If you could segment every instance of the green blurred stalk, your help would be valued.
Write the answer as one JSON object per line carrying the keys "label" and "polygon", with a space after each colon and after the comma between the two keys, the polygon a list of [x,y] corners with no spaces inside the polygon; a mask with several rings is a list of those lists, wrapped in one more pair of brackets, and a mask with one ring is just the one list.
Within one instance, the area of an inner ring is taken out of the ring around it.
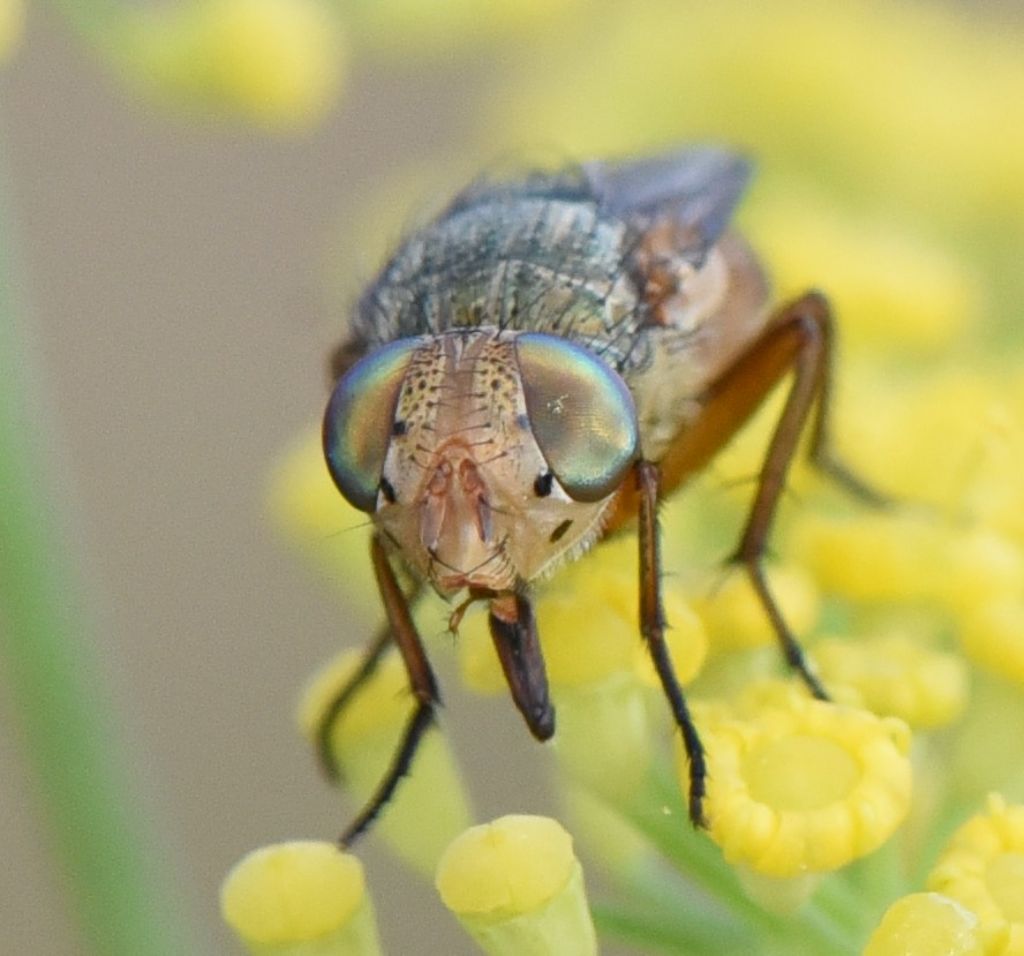
{"label": "green blurred stalk", "polygon": [[94,632],[86,618],[72,566],[73,550],[62,536],[60,500],[46,451],[55,444],[37,398],[35,358],[26,329],[18,324],[13,292],[5,169],[0,168],[0,663],[20,720],[20,735],[27,761],[34,772],[38,811],[51,831],[54,847],[90,954],[97,956],[179,956],[201,952],[191,943],[166,872],[161,874],[161,855],[156,841],[148,841],[138,808],[132,805],[134,784],[123,762],[123,753],[90,640]]}

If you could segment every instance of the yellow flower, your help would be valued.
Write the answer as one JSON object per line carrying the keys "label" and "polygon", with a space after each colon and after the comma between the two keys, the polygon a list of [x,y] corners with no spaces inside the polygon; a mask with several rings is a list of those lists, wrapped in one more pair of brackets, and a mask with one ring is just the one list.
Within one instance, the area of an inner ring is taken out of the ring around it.
{"label": "yellow flower", "polygon": [[932,728],[947,725],[959,717],[967,701],[967,670],[964,661],[954,654],[937,650],[911,634],[892,633],[868,637],[828,638],[815,642],[813,654],[821,679],[832,695],[842,699],[844,689],[855,692],[857,702],[878,715],[899,717],[914,728]]}
{"label": "yellow flower", "polygon": [[343,63],[343,46],[339,23],[323,0],[195,0],[191,3],[144,11],[130,23],[122,45],[128,50],[126,67],[158,94],[172,96],[197,107],[238,114],[273,128],[306,124],[323,116],[339,92]]}
{"label": "yellow flower", "polygon": [[296,841],[269,846],[253,851],[237,863],[224,882],[221,893],[221,909],[225,920],[255,956],[379,956],[380,949],[372,905],[366,890],[362,866],[355,857],[343,853],[332,843]]}
{"label": "yellow flower", "polygon": [[901,233],[890,221],[858,222],[820,196],[803,195],[789,188],[755,196],[750,207],[750,232],[758,247],[771,250],[771,267],[782,300],[823,284],[839,318],[844,355],[848,346],[908,354],[925,351],[935,353],[946,348],[970,326],[975,324],[982,310],[979,280],[969,272],[962,260]]}
{"label": "yellow flower", "polygon": [[[735,0],[700,6],[660,0],[641,0],[607,12],[582,42],[538,62],[516,85],[517,97],[504,100],[487,133],[490,148],[553,135],[579,156],[636,150],[638,144],[673,142],[687,137],[744,142],[763,160],[762,169],[805,176],[814,167],[818,181],[846,191],[866,190],[876,205],[898,196],[901,209],[918,209],[932,220],[958,223],[977,215],[1011,223],[1024,198],[1019,172],[1024,156],[1024,131],[1011,118],[1024,93],[1018,28],[997,18],[957,16],[957,12],[923,4],[893,6],[870,2],[816,5],[794,0],[755,6]],[[693,96],[695,89],[714,90],[711,96]]]}
{"label": "yellow flower", "polygon": [[898,899],[887,911],[869,940],[863,956],[983,956],[987,953],[977,917],[956,901],[937,893],[915,893]]}
{"label": "yellow flower", "polygon": [[1024,598],[1016,597],[985,604],[963,618],[959,635],[965,651],[972,659],[992,672],[1024,685]]}
{"label": "yellow flower", "polygon": [[24,27],[25,12],[22,0],[0,0],[0,61],[5,60],[19,44],[23,33]]}
{"label": "yellow flower", "polygon": [[989,952],[998,956],[1019,956],[1024,953],[1024,805],[1008,803],[999,795],[990,795],[985,812],[971,818],[956,831],[931,872],[928,882],[929,888],[956,900],[976,914],[989,941]]}
{"label": "yellow flower", "polygon": [[[709,759],[707,808],[711,834],[731,863],[743,863],[755,871],[780,878],[836,869],[878,848],[889,838],[908,811],[911,787],[908,730],[902,721],[819,701],[791,692],[780,692],[753,716],[730,718],[712,714],[703,730]],[[683,784],[687,781],[687,765],[681,754],[679,763]],[[747,703],[738,712],[751,709]]]}
{"label": "yellow flower", "polygon": [[[764,607],[755,593],[745,570],[737,567],[719,573],[718,579],[713,578],[693,600],[694,608],[707,630],[713,653],[776,644],[776,637]],[[806,634],[815,626],[819,612],[819,597],[813,581],[806,572],[796,566],[770,566],[767,571],[768,582],[784,618],[796,634]]]}
{"label": "yellow flower", "polygon": [[556,953],[560,956],[589,956],[597,952],[596,939],[587,904],[581,867],[573,852],[571,836],[551,818],[532,816],[507,816],[484,825],[471,828],[457,838],[446,851],[437,868],[436,885],[442,899],[471,936],[490,956],[520,956],[527,953]]}
{"label": "yellow flower", "polygon": [[[629,673],[651,686],[660,686],[639,631],[638,557],[636,535],[622,535],[602,543],[575,563],[562,569],[537,591],[535,611],[549,678],[555,687],[591,687],[612,676]],[[703,627],[690,608],[680,585],[669,578],[663,582],[663,599],[668,628],[666,634],[676,674],[683,683],[689,683],[700,670],[708,647]],[[490,639],[486,615],[476,608],[465,617],[459,632],[460,667],[465,684],[480,693],[501,693],[506,685]]]}
{"label": "yellow flower", "polygon": [[[393,852],[421,873],[431,873],[447,843],[470,824],[472,815],[454,755],[443,732],[434,727],[427,732],[417,752],[414,770],[401,783],[373,829],[385,839]],[[332,748],[342,772],[343,786],[359,801],[365,801],[375,790],[390,765],[413,705],[405,669],[397,652],[391,651],[382,659],[375,672],[352,699],[332,729]],[[324,667],[313,679],[300,702],[299,725],[312,743],[321,715],[355,669],[362,654],[349,648]]]}
{"label": "yellow flower", "polygon": [[268,502],[272,519],[289,540],[311,558],[333,586],[342,588],[346,598],[365,601],[377,616],[381,616],[380,603],[375,597],[377,590],[369,555],[371,518],[347,503],[332,481],[325,465],[319,432],[310,430],[281,455],[269,479]]}
{"label": "yellow flower", "polygon": [[931,599],[946,584],[942,559],[949,532],[931,518],[907,512],[861,513],[853,517],[839,518],[808,510],[799,515],[791,550],[810,570],[822,591],[856,601],[906,603]]}

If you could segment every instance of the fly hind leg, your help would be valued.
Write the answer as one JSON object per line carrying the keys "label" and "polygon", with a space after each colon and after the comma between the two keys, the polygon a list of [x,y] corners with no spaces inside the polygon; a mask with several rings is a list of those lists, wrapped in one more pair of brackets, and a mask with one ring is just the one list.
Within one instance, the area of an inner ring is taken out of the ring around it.
{"label": "fly hind leg", "polygon": [[768,586],[763,567],[766,544],[789,468],[805,429],[810,425],[810,461],[867,502],[881,506],[886,500],[853,475],[832,454],[828,441],[828,408],[831,392],[830,366],[834,339],[832,312],[827,300],[819,292],[810,292],[779,309],[758,336],[699,398],[700,413],[678,436],[660,463],[663,489],[671,489],[706,466],[748,420],[784,377],[792,375],[790,390],[770,440],[757,481],[757,489],[739,543],[731,559],[745,568],[774,630],[786,659],[816,697],[826,698],[825,690],[811,671],[801,647],[787,625]]}
{"label": "fly hind leg", "polygon": [[781,309],[754,343],[714,385],[711,400],[728,402],[735,389],[757,388],[766,395],[782,375],[792,371],[792,385],[772,434],[758,478],[757,489],[733,561],[744,567],[767,614],[788,664],[796,671],[816,698],[827,699],[827,694],[809,666],[801,646],[789,628],[768,585],[763,566],[767,540],[789,468],[812,412],[809,458],[813,464],[866,502],[878,506],[886,500],[835,459],[828,441],[828,415],[831,392],[831,364],[835,325],[828,301],[818,292],[810,292]]}

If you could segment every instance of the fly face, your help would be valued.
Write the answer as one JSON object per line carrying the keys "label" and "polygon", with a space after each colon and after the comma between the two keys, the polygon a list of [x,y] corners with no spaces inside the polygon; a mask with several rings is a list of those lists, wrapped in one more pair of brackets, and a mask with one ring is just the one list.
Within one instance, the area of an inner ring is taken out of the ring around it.
{"label": "fly face", "polygon": [[551,335],[492,329],[460,330],[402,340],[358,362],[338,383],[324,419],[324,443],[328,463],[337,485],[353,505],[371,513],[380,529],[415,572],[446,598],[464,589],[493,594],[514,590],[593,541],[600,533],[616,493],[637,454],[638,434],[632,396],[620,377],[586,350]]}

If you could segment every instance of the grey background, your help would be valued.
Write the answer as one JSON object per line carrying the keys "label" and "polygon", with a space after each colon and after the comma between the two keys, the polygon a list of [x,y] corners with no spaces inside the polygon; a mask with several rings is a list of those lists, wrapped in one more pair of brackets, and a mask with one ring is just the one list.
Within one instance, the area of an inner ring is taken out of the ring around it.
{"label": "grey background", "polygon": [[[262,511],[268,462],[323,408],[325,350],[343,327],[343,309],[327,295],[328,275],[366,272],[332,260],[336,237],[365,196],[414,155],[443,164],[467,137],[473,120],[453,90],[472,89],[485,67],[433,65],[429,71],[390,80],[381,69],[357,71],[342,109],[309,135],[271,136],[232,124],[191,124],[162,113],[124,91],[52,13],[33,7],[23,48],[0,71],[2,149],[10,186],[21,289],[44,369],[42,388],[54,414],[56,481],[70,515],[72,557],[82,565],[98,626],[98,652],[140,803],[199,926],[202,951],[237,952],[217,916],[216,891],[224,872],[248,849],[279,838],[334,836],[349,812],[320,779],[291,722],[296,695],[312,669],[343,643],[357,643],[364,634],[274,534]],[[9,691],[0,679],[0,845],[0,953],[67,956],[84,951],[68,918],[22,756]],[[547,755],[532,743],[508,702],[460,698],[446,663],[449,725],[484,815],[546,808],[541,772]],[[428,886],[401,870],[371,841],[364,850],[388,952],[471,952]]]}

